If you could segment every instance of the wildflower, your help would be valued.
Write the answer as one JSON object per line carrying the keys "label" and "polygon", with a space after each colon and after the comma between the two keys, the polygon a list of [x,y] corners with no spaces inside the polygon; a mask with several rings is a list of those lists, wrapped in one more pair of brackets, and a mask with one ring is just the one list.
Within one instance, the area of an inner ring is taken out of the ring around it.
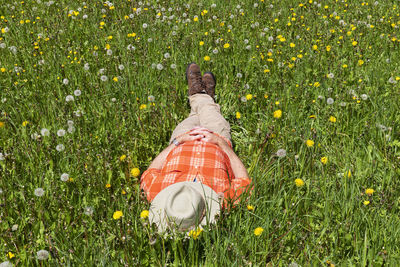
{"label": "wildflower", "polygon": [[149,25],[145,23],[142,25],[143,29],[146,29],[148,26]]}
{"label": "wildflower", "polygon": [[230,47],[230,44],[229,43],[225,43],[223,47],[226,49]]}
{"label": "wildflower", "polygon": [[236,118],[239,119],[241,118],[241,113],[240,112],[236,112]]}
{"label": "wildflower", "polygon": [[7,255],[9,259],[11,259],[15,257],[15,254],[11,252],[8,252]]}
{"label": "wildflower", "polygon": [[49,252],[46,250],[39,250],[37,253],[37,259],[40,260],[47,260],[49,256]]}
{"label": "wildflower", "polygon": [[102,82],[103,81],[104,82],[108,80],[108,77],[104,75],[103,74],[100,78]]}
{"label": "wildflower", "polygon": [[332,98],[328,98],[327,100],[327,104],[331,105],[332,103],[333,105],[334,101]]}
{"label": "wildflower", "polygon": [[375,192],[375,190],[371,188],[369,188],[365,190],[365,193],[370,196]]}
{"label": "wildflower", "polygon": [[307,148],[308,147],[313,147],[314,145],[314,141],[309,139],[306,141]]}
{"label": "wildflower", "polygon": [[318,46],[317,45],[313,45],[312,48],[313,50],[317,50],[318,48]]}
{"label": "wildflower", "polygon": [[64,136],[66,132],[64,131],[66,130],[61,129],[57,131],[57,135],[60,137]]}
{"label": "wildflower", "polygon": [[81,90],[78,89],[74,91],[74,95],[76,96],[80,96],[81,94]]}
{"label": "wildflower", "polygon": [[74,97],[71,95],[67,95],[65,99],[66,102],[74,101]]}
{"label": "wildflower", "polygon": [[346,175],[349,179],[352,175],[351,170],[348,170],[348,171],[344,173],[344,177],[346,177]]}
{"label": "wildflower", "polygon": [[320,160],[323,164],[327,164],[328,160],[328,158],[326,157],[322,157]]}
{"label": "wildflower", "polygon": [[3,153],[0,152],[0,161],[3,161],[5,158],[3,154]]}
{"label": "wildflower", "polygon": [[172,64],[170,65],[171,69],[176,69],[176,64]]}
{"label": "wildflower", "polygon": [[22,124],[23,128],[24,127],[28,126],[26,125],[30,123],[27,121],[23,121]]}
{"label": "wildflower", "polygon": [[124,70],[125,66],[124,68],[124,65],[121,64],[118,66],[119,70],[122,70],[120,71]]}
{"label": "wildflower", "polygon": [[295,47],[295,44],[294,43],[290,43],[290,47],[293,48]]}
{"label": "wildflower", "polygon": [[282,114],[282,111],[281,110],[277,110],[273,112],[273,117],[278,119],[281,118]]}
{"label": "wildflower", "polygon": [[147,210],[143,210],[140,214],[140,218],[144,219],[148,218],[149,214],[149,211]]}
{"label": "wildflower", "polygon": [[150,102],[154,102],[155,101],[155,97],[153,95],[149,95],[148,98],[149,103]]}
{"label": "wildflower", "polygon": [[118,82],[118,77],[114,77],[113,80],[114,82]]}
{"label": "wildflower", "polygon": [[147,105],[145,104],[141,104],[139,108],[140,110],[148,108],[147,107]]}
{"label": "wildflower", "polygon": [[63,151],[65,148],[66,147],[62,144],[58,144],[56,147],[56,150],[59,152]]}
{"label": "wildflower", "polygon": [[126,155],[124,154],[122,155],[121,155],[119,159],[120,161],[124,161],[126,159]]}
{"label": "wildflower", "polygon": [[309,118],[314,119],[316,118],[316,115],[310,115]]}
{"label": "wildflower", "polygon": [[364,61],[360,59],[359,61],[358,59],[358,65],[361,66],[364,64]]}
{"label": "wildflower", "polygon": [[64,78],[63,80],[63,84],[66,85],[68,85],[69,81],[67,78]]}
{"label": "wildflower", "polygon": [[305,185],[303,184],[305,184],[303,180],[299,178],[295,179],[295,184],[297,187],[301,187]]}
{"label": "wildflower", "polygon": [[89,206],[87,206],[86,208],[85,206],[84,213],[84,214],[88,216],[92,216],[92,215],[94,211],[93,207]]}
{"label": "wildflower", "polygon": [[253,211],[254,210],[254,206],[252,205],[247,205],[247,208],[249,211]]}
{"label": "wildflower", "polygon": [[251,100],[253,98],[252,94],[247,94],[246,97],[247,100]]}
{"label": "wildflower", "polygon": [[364,99],[364,101],[368,99],[368,95],[367,94],[363,94],[360,96],[363,101]]}
{"label": "wildflower", "polygon": [[0,121],[0,128],[3,128],[5,125],[5,123]]}
{"label": "wildflower", "polygon": [[187,234],[195,240],[199,237],[203,230],[202,228],[199,228],[192,230]]}
{"label": "wildflower", "polygon": [[36,188],[34,191],[34,195],[38,197],[40,197],[44,195],[44,190],[41,188]]}
{"label": "wildflower", "polygon": [[257,227],[256,229],[255,227],[254,234],[256,236],[260,236],[264,230],[262,227]]}
{"label": "wildflower", "polygon": [[193,21],[196,22],[198,21],[198,16],[194,16],[194,17]]}
{"label": "wildflower", "polygon": [[282,158],[286,156],[286,150],[284,149],[278,149],[278,151],[276,153],[279,158]]}
{"label": "wildflower", "polygon": [[18,224],[14,224],[11,228],[11,232],[12,231],[14,232],[18,230]]}
{"label": "wildflower", "polygon": [[60,178],[61,181],[65,182],[69,180],[69,174],[65,173],[63,173]]}
{"label": "wildflower", "polygon": [[137,168],[132,168],[130,172],[131,176],[136,177],[138,177],[140,174],[140,170]]}
{"label": "wildflower", "polygon": [[210,57],[209,56],[205,56],[204,59],[206,61],[210,61]]}
{"label": "wildflower", "polygon": [[116,220],[120,219],[123,215],[122,211],[117,210],[117,212],[116,210],[113,214],[113,219]]}
{"label": "wildflower", "polygon": [[335,118],[337,117],[331,116],[330,115],[329,121],[333,123],[335,123],[337,119]]}
{"label": "wildflower", "polygon": [[156,66],[158,70],[163,70],[163,68],[164,68],[162,64],[157,64],[157,66]]}
{"label": "wildflower", "polygon": [[107,188],[110,188],[111,186],[112,185],[108,183],[104,186]]}
{"label": "wildflower", "polygon": [[328,75],[327,73],[327,78],[331,79],[334,78],[334,74],[333,73],[329,73]]}
{"label": "wildflower", "polygon": [[370,204],[370,201],[366,200],[362,203],[366,206]]}

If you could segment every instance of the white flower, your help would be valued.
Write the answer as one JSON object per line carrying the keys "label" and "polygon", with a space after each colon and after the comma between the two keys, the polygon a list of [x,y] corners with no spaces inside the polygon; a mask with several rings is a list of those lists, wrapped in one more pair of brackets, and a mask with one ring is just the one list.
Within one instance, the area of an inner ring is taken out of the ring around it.
{"label": "white flower", "polygon": [[344,107],[348,104],[346,102],[342,102],[339,104],[341,107]]}
{"label": "white flower", "polygon": [[392,84],[396,84],[397,82],[397,81],[394,77],[390,77],[388,81],[388,82]]}
{"label": "white flower", "polygon": [[282,158],[286,156],[286,150],[284,149],[278,149],[278,151],[276,153],[279,158]]}
{"label": "white flower", "polygon": [[219,50],[216,48],[212,51],[213,53],[214,54],[218,54]]}
{"label": "white flower", "polygon": [[66,102],[74,101],[74,97],[71,95],[67,95],[65,101],[66,99]]}
{"label": "white flower", "polygon": [[31,134],[31,138],[34,140],[39,140],[41,136],[35,132],[36,133]]}
{"label": "white flower", "polygon": [[116,102],[116,98],[112,98],[111,100],[112,102]]}
{"label": "white flower", "polygon": [[102,82],[103,81],[104,82],[108,80],[108,77],[104,75],[103,74],[100,78]]}
{"label": "white flower", "polygon": [[330,79],[334,78],[334,74],[332,73],[330,73],[326,76]]}
{"label": "white flower", "polygon": [[18,224],[14,224],[11,229],[13,231],[17,231],[18,229]]}
{"label": "white flower", "polygon": [[110,56],[112,55],[113,51],[110,49],[109,48],[106,52],[107,55]]}
{"label": "white flower", "polygon": [[211,8],[215,8],[217,6],[214,2],[211,6]]}
{"label": "white flower", "polygon": [[40,260],[47,260],[49,256],[49,252],[46,250],[39,250],[37,253],[37,259]]}
{"label": "white flower", "polygon": [[43,128],[41,130],[41,135],[44,136],[49,136],[50,135],[50,131],[48,130],[49,129]]}
{"label": "white flower", "polygon": [[0,152],[0,161],[6,160],[5,159],[5,158],[3,154],[3,153]]}
{"label": "white flower", "polygon": [[0,48],[4,49],[5,47],[6,49],[6,44],[4,43],[0,43]]}
{"label": "white flower", "polygon": [[10,51],[14,54],[16,54],[17,50],[16,46],[12,46],[8,48],[10,49]]}
{"label": "white flower", "polygon": [[157,66],[156,66],[158,70],[162,70],[164,68],[162,64],[157,64]]}
{"label": "white flower", "polygon": [[89,63],[85,63],[84,66],[84,70],[86,70],[86,71],[90,69]]}
{"label": "white flower", "polygon": [[124,70],[125,66],[124,68],[124,65],[121,64],[118,66],[119,70],[122,70],[120,71]]}
{"label": "white flower", "polygon": [[246,101],[247,103],[247,99],[246,96],[242,96],[241,99],[241,101],[245,103]]}
{"label": "white flower", "polygon": [[56,150],[60,152],[64,150],[65,148],[66,147],[62,144],[58,144],[56,147]]}
{"label": "white flower", "polygon": [[253,7],[254,5],[254,8],[256,8],[258,7],[258,3],[254,3]]}
{"label": "white flower", "polygon": [[130,44],[127,46],[127,48],[128,50],[133,51],[136,49],[135,46],[134,46]]}
{"label": "white flower", "polygon": [[172,64],[170,65],[171,69],[176,69],[177,65],[176,67],[176,64]]}
{"label": "white flower", "polygon": [[89,16],[85,14],[81,17],[84,19],[87,19],[88,17]]}
{"label": "white flower", "polygon": [[361,97],[362,100],[367,100],[368,99],[368,95],[366,94],[362,94]]}
{"label": "white flower", "polygon": [[249,45],[247,46],[246,47],[247,50],[251,50],[251,45]]}
{"label": "white flower", "polygon": [[273,41],[274,39],[274,37],[273,36],[269,36],[268,39],[268,41]]}
{"label": "white flower", "polygon": [[80,96],[81,94],[81,90],[78,89],[74,91],[74,95],[76,96]]}
{"label": "white flower", "polygon": [[38,197],[40,197],[44,195],[44,191],[43,188],[36,188],[34,191],[34,195]]}
{"label": "white flower", "polygon": [[60,178],[61,180],[61,181],[65,182],[69,180],[69,174],[65,173],[63,173]]}
{"label": "white flower", "polygon": [[150,102],[154,102],[155,101],[155,97],[153,95],[149,95],[148,98],[149,103]]}
{"label": "white flower", "polygon": [[3,191],[0,187],[0,195],[3,194]]}
{"label": "white flower", "polygon": [[88,216],[92,216],[92,215],[94,211],[93,207],[89,206],[87,206],[86,208],[85,206],[84,213],[84,214]]}
{"label": "white flower", "polygon": [[148,27],[148,24],[145,23],[141,26],[145,29]]}
{"label": "white flower", "polygon": [[238,78],[242,78],[244,76],[240,73],[237,73],[236,77]]}
{"label": "white flower", "polygon": [[64,129],[61,129],[57,131],[57,135],[60,137],[64,136],[66,132],[65,131]]}
{"label": "white flower", "polygon": [[332,98],[328,98],[327,100],[327,104],[329,104],[329,105],[334,103],[334,100]]}
{"label": "white flower", "polygon": [[68,126],[73,126],[74,124],[75,123],[71,120],[68,120],[67,123]]}
{"label": "white flower", "polygon": [[147,40],[150,44],[153,40],[152,38],[148,38]]}
{"label": "white flower", "polygon": [[64,78],[63,80],[63,84],[68,85],[69,81],[67,78]]}
{"label": "white flower", "polygon": [[170,59],[170,54],[168,52],[164,54],[164,58],[168,59],[169,57]]}

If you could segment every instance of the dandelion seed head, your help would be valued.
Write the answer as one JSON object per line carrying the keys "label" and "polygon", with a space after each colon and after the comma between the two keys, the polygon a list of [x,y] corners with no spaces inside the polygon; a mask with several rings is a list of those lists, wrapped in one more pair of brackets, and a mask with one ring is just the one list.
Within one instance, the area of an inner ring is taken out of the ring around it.
{"label": "dandelion seed head", "polygon": [[332,103],[333,105],[334,101],[332,98],[328,98],[327,100],[327,104],[331,105]]}
{"label": "dandelion seed head", "polygon": [[155,97],[153,95],[149,95],[148,98],[149,103],[150,102],[154,102],[155,101]]}
{"label": "dandelion seed head", "polygon": [[118,67],[120,71],[121,69],[121,71],[125,69],[124,65],[120,64]]}
{"label": "dandelion seed head", "polygon": [[40,260],[47,260],[49,257],[49,252],[46,250],[39,250],[37,253],[37,259]]}
{"label": "dandelion seed head", "polygon": [[44,195],[44,191],[43,188],[36,188],[34,191],[34,195],[38,197],[42,197]]}
{"label": "dandelion seed head", "polygon": [[46,137],[50,135],[50,131],[47,129],[46,128],[42,128],[41,130],[41,134],[42,136],[46,136]]}
{"label": "dandelion seed head", "polygon": [[103,74],[100,78],[102,82],[103,81],[104,82],[108,80],[108,77],[104,75]]}
{"label": "dandelion seed head", "polygon": [[64,78],[63,80],[63,84],[66,85],[68,85],[69,81],[67,78]]}
{"label": "dandelion seed head", "polygon": [[64,129],[61,129],[57,131],[57,135],[60,137],[64,136],[66,133]]}
{"label": "dandelion seed head", "polygon": [[80,96],[81,94],[81,90],[78,89],[74,91],[74,95],[76,96]]}
{"label": "dandelion seed head", "polygon": [[363,94],[360,96],[363,101],[364,99],[364,101],[368,99],[368,95],[367,94]]}
{"label": "dandelion seed head", "polygon": [[64,182],[65,182],[69,180],[69,174],[65,173],[64,173],[60,176],[60,180]]}
{"label": "dandelion seed head", "polygon": [[18,224],[14,224],[11,229],[13,232],[18,230]]}
{"label": "dandelion seed head", "polygon": [[65,99],[66,102],[69,102],[74,101],[74,97],[71,95],[67,95]]}
{"label": "dandelion seed head", "polygon": [[285,157],[287,153],[285,149],[278,149],[278,151],[276,153],[279,158],[281,158]]}
{"label": "dandelion seed head", "polygon": [[94,212],[94,211],[93,207],[89,206],[88,206],[84,208],[84,214],[88,216],[92,216]]}
{"label": "dandelion seed head", "polygon": [[163,70],[163,68],[164,68],[162,64],[158,63],[160,64],[156,64],[158,65],[156,66],[158,70]]}
{"label": "dandelion seed head", "polygon": [[62,144],[58,144],[56,147],[56,150],[59,152],[63,151],[65,148],[66,147]]}

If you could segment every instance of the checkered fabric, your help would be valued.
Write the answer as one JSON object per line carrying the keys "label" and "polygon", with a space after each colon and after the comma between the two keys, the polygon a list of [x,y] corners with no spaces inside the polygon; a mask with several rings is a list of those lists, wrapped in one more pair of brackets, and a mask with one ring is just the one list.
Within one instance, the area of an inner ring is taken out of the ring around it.
{"label": "checkered fabric", "polygon": [[182,144],[174,148],[169,154],[161,170],[152,168],[147,170],[142,174],[141,181],[141,187],[146,194],[148,201],[151,202],[159,192],[170,185],[180,182],[189,181],[200,182],[210,187],[217,193],[224,193],[225,200],[230,200],[237,201],[239,196],[246,190],[251,181],[247,178],[234,177],[228,156],[222,151],[220,147],[212,143],[200,141],[190,141]]}

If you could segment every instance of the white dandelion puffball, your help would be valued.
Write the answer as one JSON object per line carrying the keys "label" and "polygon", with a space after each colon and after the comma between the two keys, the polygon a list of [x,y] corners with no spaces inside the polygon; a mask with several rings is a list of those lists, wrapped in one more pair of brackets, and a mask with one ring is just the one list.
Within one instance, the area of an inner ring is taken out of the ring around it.
{"label": "white dandelion puffball", "polygon": [[57,135],[60,137],[64,136],[66,133],[67,132],[63,129],[61,129],[57,131]]}
{"label": "white dandelion puffball", "polygon": [[84,212],[84,214],[88,216],[92,216],[94,211],[93,207],[89,206],[87,207],[85,207]]}
{"label": "white dandelion puffball", "polygon": [[39,250],[37,253],[37,259],[40,260],[47,260],[49,256],[49,252],[46,250]]}
{"label": "white dandelion puffball", "polygon": [[171,69],[176,69],[176,64],[172,64],[170,65]]}
{"label": "white dandelion puffball", "polygon": [[124,65],[120,64],[118,67],[120,71],[121,69],[121,71],[125,69]]}
{"label": "white dandelion puffball", "polygon": [[148,24],[145,23],[141,26],[145,29],[148,27]]}
{"label": "white dandelion puffball", "polygon": [[5,158],[3,154],[3,153],[0,152],[0,161],[6,160],[5,159]]}
{"label": "white dandelion puffball", "polygon": [[164,68],[162,64],[157,64],[157,66],[156,66],[158,70],[163,70],[163,68]]}
{"label": "white dandelion puffball", "polygon": [[74,101],[74,97],[71,95],[67,95],[65,101],[66,99],[66,102]]}
{"label": "white dandelion puffball", "polygon": [[103,81],[104,82],[108,80],[108,77],[104,75],[103,74],[100,78],[102,82]]}
{"label": "white dandelion puffball", "polygon": [[0,195],[3,194],[3,191],[0,187]]}
{"label": "white dandelion puffball", "polygon": [[69,126],[67,130],[69,134],[70,133],[73,133],[75,131],[75,127],[72,125],[70,126]]}
{"label": "white dandelion puffball", "polygon": [[64,78],[63,80],[63,84],[68,85],[69,81],[67,78]]}
{"label": "white dandelion puffball", "polygon": [[90,69],[89,63],[85,63],[84,66],[84,70],[86,70],[86,71]]}
{"label": "white dandelion puffball", "polygon": [[245,103],[246,101],[247,103],[247,99],[246,96],[242,96],[241,98],[241,102]]}
{"label": "white dandelion puffball", "polygon": [[214,49],[212,52],[214,53],[212,54],[218,54],[219,50],[218,49]]}
{"label": "white dandelion puffball", "polygon": [[42,197],[44,195],[44,191],[43,188],[36,188],[34,191],[34,195],[38,197]]}
{"label": "white dandelion puffball", "polygon": [[329,105],[334,103],[334,100],[332,98],[328,98],[327,100],[327,104],[329,104]]}
{"label": "white dandelion puffball", "polygon": [[238,78],[242,78],[244,76],[240,73],[237,73],[236,77]]}
{"label": "white dandelion puffball", "polygon": [[107,55],[110,56],[113,54],[113,51],[110,49],[109,48],[106,52]]}
{"label": "white dandelion puffball", "polygon": [[149,103],[150,102],[154,102],[155,101],[155,97],[153,95],[149,95],[148,98]]}
{"label": "white dandelion puffball", "polygon": [[74,91],[74,95],[76,96],[80,96],[81,94],[81,90],[78,89]]}
{"label": "white dandelion puffball", "polygon": [[285,149],[278,149],[278,151],[276,153],[279,158],[281,158],[285,157],[287,153]]}
{"label": "white dandelion puffball", "polygon": [[50,135],[50,131],[47,129],[46,128],[42,128],[41,130],[41,134],[42,136],[46,136],[46,137]]}
{"label": "white dandelion puffball", "polygon": [[68,126],[73,126],[74,124],[75,123],[71,120],[68,120],[67,123]]}
{"label": "white dandelion puffball", "polygon": [[330,73],[326,76],[330,79],[334,78],[334,74],[332,73]]}
{"label": "white dandelion puffball", "polygon": [[367,94],[363,94],[360,96],[362,100],[367,100],[368,99],[368,95]]}
{"label": "white dandelion puffball", "polygon": [[13,231],[17,231],[18,229],[18,224],[14,224],[11,229]]}
{"label": "white dandelion puffball", "polygon": [[341,107],[344,107],[348,104],[346,102],[342,102],[339,104]]}
{"label": "white dandelion puffball", "polygon": [[62,144],[58,144],[56,147],[56,150],[59,152],[63,151],[65,148],[66,147]]}
{"label": "white dandelion puffball", "polygon": [[69,180],[69,174],[65,173],[63,173],[60,178],[61,181],[65,182]]}
{"label": "white dandelion puffball", "polygon": [[170,54],[168,52],[164,54],[164,58],[168,59],[169,57],[170,59]]}

